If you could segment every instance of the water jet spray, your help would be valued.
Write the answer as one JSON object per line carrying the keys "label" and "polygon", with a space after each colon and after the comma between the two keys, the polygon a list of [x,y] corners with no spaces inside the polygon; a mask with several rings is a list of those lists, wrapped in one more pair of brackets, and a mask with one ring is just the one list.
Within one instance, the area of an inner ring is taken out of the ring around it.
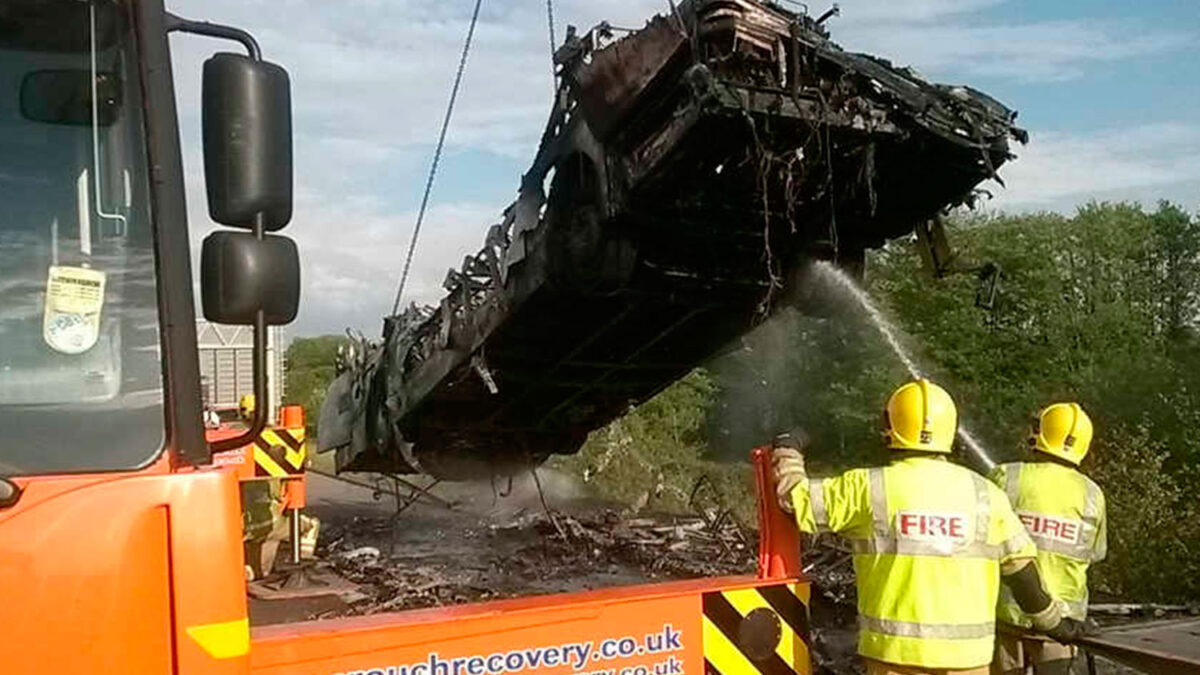
{"label": "water jet spray", "polygon": [[[827,283],[823,284],[823,288],[835,289],[851,297],[868,317],[898,359],[904,366],[913,379],[923,378],[922,372],[896,335],[898,330],[887,318],[866,292],[843,270],[832,263],[823,260],[812,263],[812,272]],[[988,472],[992,471],[996,464],[972,433],[960,422],[957,429],[958,435]]]}

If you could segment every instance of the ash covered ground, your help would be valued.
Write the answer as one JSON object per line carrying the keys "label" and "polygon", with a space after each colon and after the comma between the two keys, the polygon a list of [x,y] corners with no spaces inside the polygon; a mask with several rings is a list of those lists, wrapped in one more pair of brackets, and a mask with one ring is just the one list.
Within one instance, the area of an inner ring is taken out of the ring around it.
{"label": "ash covered ground", "polygon": [[[755,573],[757,534],[714,506],[699,508],[698,513],[682,515],[638,511],[588,497],[571,477],[546,469],[539,470],[542,496],[530,476],[491,484],[439,484],[430,493],[454,506],[419,499],[397,514],[395,497],[314,474],[309,475],[309,512],[322,520],[317,567],[355,583],[357,591],[345,595],[276,602],[251,599],[251,618],[255,625],[352,616],[681,579]],[[815,672],[838,675],[863,673],[854,650],[856,618],[853,569],[849,548],[835,537],[823,536],[807,540],[803,566],[813,585],[811,609]],[[351,479],[374,485],[377,479],[365,474],[350,474]],[[1100,663],[1100,673],[1132,673]]]}
{"label": "ash covered ground", "polygon": [[[372,504],[370,492],[353,486],[334,486],[335,494],[317,499],[312,510],[324,522],[320,548],[321,557],[341,575],[359,585],[364,597],[333,614],[353,615],[529,595],[566,592],[671,579],[753,573],[755,552],[753,534],[727,518],[718,523],[716,517],[635,514],[612,505],[585,498],[568,478],[544,469],[539,475],[549,512],[545,510],[532,478],[488,484],[440,484],[433,492],[455,505],[451,508],[420,501],[397,515],[390,495]],[[351,495],[351,509],[344,503]]]}
{"label": "ash covered ground", "polygon": [[[439,484],[430,493],[453,504],[453,508],[421,499],[397,514],[395,497],[313,474],[309,475],[309,512],[322,520],[317,566],[357,584],[357,593],[301,601],[269,602],[251,599],[251,619],[256,625],[341,617],[701,577],[754,574],[757,551],[757,533],[734,520],[717,505],[700,506],[694,514],[668,514],[640,511],[588,497],[571,477],[546,469],[538,471],[548,513],[531,477],[488,484]],[[829,537],[815,543],[805,562],[814,584],[813,635],[818,673],[858,673],[854,641],[855,616],[852,572],[848,554]],[[364,473],[347,476],[362,483],[376,484],[376,479]]]}

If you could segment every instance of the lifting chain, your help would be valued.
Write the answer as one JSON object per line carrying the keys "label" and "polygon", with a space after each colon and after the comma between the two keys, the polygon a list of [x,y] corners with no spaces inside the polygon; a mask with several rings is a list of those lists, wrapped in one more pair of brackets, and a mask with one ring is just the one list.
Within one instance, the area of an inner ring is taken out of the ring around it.
{"label": "lifting chain", "polygon": [[459,63],[434,155],[431,165],[417,219],[406,255],[405,262],[397,290],[392,311],[393,316],[398,313],[416,247],[443,150],[448,129],[453,113],[480,12],[482,0],[476,0],[473,13]]}
{"label": "lifting chain", "polygon": [[553,0],[547,0],[546,5],[547,11],[550,51],[552,74],[552,85],[557,86],[557,69],[554,60],[554,56],[557,46],[555,31],[555,25]]}

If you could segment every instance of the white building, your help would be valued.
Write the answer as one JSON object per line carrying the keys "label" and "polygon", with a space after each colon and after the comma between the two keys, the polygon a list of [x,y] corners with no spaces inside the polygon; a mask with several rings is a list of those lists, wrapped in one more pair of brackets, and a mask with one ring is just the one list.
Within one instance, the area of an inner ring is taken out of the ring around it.
{"label": "white building", "polygon": [[[253,370],[252,366],[253,330],[251,326],[234,326],[214,324],[202,319],[197,319],[197,332],[201,380],[204,398],[214,408],[236,408],[242,395],[253,393]],[[281,326],[268,327],[267,371],[268,375],[269,420],[274,420],[285,393],[284,368],[284,336]]]}

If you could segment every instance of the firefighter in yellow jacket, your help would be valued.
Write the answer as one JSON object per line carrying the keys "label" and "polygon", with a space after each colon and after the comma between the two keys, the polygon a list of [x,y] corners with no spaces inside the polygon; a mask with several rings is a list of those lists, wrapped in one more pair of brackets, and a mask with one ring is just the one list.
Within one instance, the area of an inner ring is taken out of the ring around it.
{"label": "firefighter in yellow jacket", "polygon": [[[1066,616],[1079,621],[1086,621],[1088,599],[1087,572],[1090,564],[1102,560],[1106,554],[1106,509],[1103,491],[1077,468],[1088,452],[1093,435],[1093,425],[1087,414],[1076,402],[1049,404],[1034,419],[1027,442],[1036,455],[1035,461],[999,465],[991,478],[1007,495],[1038,549],[1038,565],[1048,591],[1066,603]],[[1035,639],[1021,639],[1007,632],[1000,635],[992,673],[1005,675],[1023,673],[1024,663],[1031,662],[1037,675],[1067,675],[1075,656],[1073,647]],[[1002,623],[1028,630],[1031,623],[1009,592],[1002,592],[997,616]]]}
{"label": "firefighter in yellow jacket", "polygon": [[852,470],[832,478],[808,480],[802,459],[807,440],[788,433],[776,438],[773,462],[781,506],[794,514],[803,532],[839,532],[852,543],[858,592],[859,632],[858,649],[870,674],[986,674],[993,655],[996,604],[1002,577],[1036,628],[1068,641],[1077,637],[1080,625],[1062,617],[1063,605],[1046,594],[1034,562],[1037,551],[1002,491],[975,472],[947,461],[957,429],[957,408],[946,391],[925,379],[904,384],[891,395],[884,410],[885,438],[894,458],[884,467]]}

